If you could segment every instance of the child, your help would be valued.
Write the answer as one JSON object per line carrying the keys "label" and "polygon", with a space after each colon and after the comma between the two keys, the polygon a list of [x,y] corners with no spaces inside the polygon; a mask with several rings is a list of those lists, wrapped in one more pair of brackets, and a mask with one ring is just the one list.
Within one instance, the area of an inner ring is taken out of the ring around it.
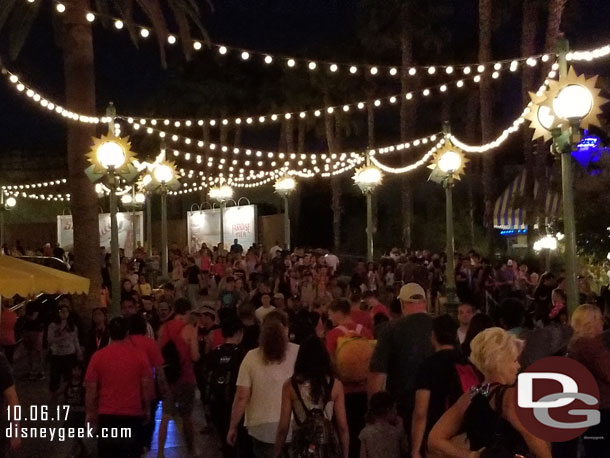
{"label": "child", "polygon": [[402,421],[397,415],[396,404],[391,395],[387,392],[379,392],[371,397],[369,405],[369,411],[367,415],[367,425],[360,433],[359,438],[361,442],[360,453],[360,458],[397,458],[406,457],[409,451],[407,440]]}
{"label": "child", "polygon": [[[85,426],[85,404],[84,373],[84,369],[81,363],[79,362],[73,366],[70,380],[66,387],[64,395],[65,404],[69,406],[69,412],[68,417],[64,425],[65,429],[72,428],[81,428]],[[87,456],[87,448],[82,438],[77,438],[73,444],[70,457],[78,457]]]}

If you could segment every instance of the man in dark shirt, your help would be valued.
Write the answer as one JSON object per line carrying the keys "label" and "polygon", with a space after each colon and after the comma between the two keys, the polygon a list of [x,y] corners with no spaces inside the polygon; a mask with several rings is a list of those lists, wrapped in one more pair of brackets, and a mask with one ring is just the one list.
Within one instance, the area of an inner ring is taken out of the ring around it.
{"label": "man in dark shirt", "polygon": [[423,360],[433,353],[433,349],[431,341],[432,319],[426,312],[427,306],[425,292],[421,286],[415,283],[408,283],[401,288],[398,298],[401,302],[403,317],[391,322],[384,330],[379,339],[371,360],[368,386],[369,396],[382,390],[387,379],[387,389],[397,401],[399,413],[403,419],[408,433],[414,403],[415,383],[415,376]]}
{"label": "man in dark shirt", "polygon": [[188,298],[191,303],[192,307],[197,307],[199,299],[200,283],[199,279],[200,269],[196,264],[193,258],[189,256],[187,259],[187,267],[185,275],[187,279],[187,290]]}
{"label": "man in dark shirt", "polygon": [[462,389],[458,379],[456,365],[459,361],[459,356],[455,348],[457,340],[457,331],[458,325],[450,315],[443,315],[433,319],[432,341],[435,353],[423,361],[417,373],[415,384],[416,391],[411,433],[412,443],[411,458],[419,458],[425,455],[427,437],[431,429],[447,409],[457,401],[462,394]]}
{"label": "man in dark shirt", "polygon": [[[225,343],[210,352],[206,358],[206,370],[207,376],[206,380],[205,401],[210,406],[211,418],[216,428],[220,438],[224,439],[227,435],[230,423],[231,409],[235,395],[237,378],[241,363],[247,351],[240,345],[243,337],[243,323],[236,317],[224,321],[221,325],[222,334],[225,339]],[[223,457],[235,456],[235,451],[223,439]]]}
{"label": "man in dark shirt", "polygon": [[233,244],[230,248],[230,253],[233,254],[243,254],[243,246],[238,243],[238,239],[234,239],[234,243]]}

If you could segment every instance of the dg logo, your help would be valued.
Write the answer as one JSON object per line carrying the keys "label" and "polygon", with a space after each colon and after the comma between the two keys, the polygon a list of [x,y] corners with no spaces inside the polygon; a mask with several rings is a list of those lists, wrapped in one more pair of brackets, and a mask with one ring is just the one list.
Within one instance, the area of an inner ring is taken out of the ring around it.
{"label": "dg logo", "polygon": [[590,427],[600,423],[599,401],[599,388],[595,379],[586,367],[574,360],[566,357],[548,357],[534,363],[518,376],[517,385],[516,408],[517,416],[526,429],[539,438],[551,442],[562,442],[574,439],[582,434]]}

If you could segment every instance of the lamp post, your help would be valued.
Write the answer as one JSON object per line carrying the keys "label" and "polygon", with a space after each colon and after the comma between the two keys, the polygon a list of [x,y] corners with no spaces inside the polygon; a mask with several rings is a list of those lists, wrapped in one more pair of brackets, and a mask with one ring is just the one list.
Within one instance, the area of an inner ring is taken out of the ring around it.
{"label": "lamp post", "polygon": [[144,176],[142,180],[142,186],[149,191],[159,190],[161,197],[161,266],[162,278],[167,279],[169,275],[168,270],[168,241],[167,218],[167,195],[168,191],[177,189],[180,185],[178,180],[179,176],[173,163],[167,161],[163,159],[153,165],[150,173]]}
{"label": "lamp post", "polygon": [[[434,165],[429,166],[434,170],[429,178],[433,181],[441,183],[445,190],[446,204],[446,254],[447,258],[446,267],[446,289],[447,303],[446,305],[447,313],[455,315],[459,304],[459,300],[456,293],[455,272],[455,261],[454,256],[455,252],[454,235],[453,206],[452,189],[456,179],[460,179],[460,176],[463,172],[467,160],[461,150],[454,146],[449,140],[445,140],[445,146],[439,150],[436,156]],[[446,124],[445,129],[446,136],[449,132],[449,128]]]}
{"label": "lamp post", "polygon": [[215,187],[211,188],[209,192],[209,197],[219,203],[220,213],[220,244],[224,249],[224,209],[226,201],[230,199],[233,195],[233,190],[230,186],[226,185],[222,185]]}
{"label": "lamp post", "polygon": [[140,208],[145,203],[146,199],[146,195],[140,192],[136,192],[135,186],[132,186],[131,192],[122,196],[121,201],[126,208],[131,209],[132,237],[132,257],[135,257],[136,246],[137,244],[136,210]]}
{"label": "lamp post", "polygon": [[91,165],[85,172],[92,182],[104,181],[109,190],[110,217],[111,223],[111,285],[112,291],[111,314],[117,316],[120,312],[120,259],[117,216],[117,189],[120,178],[131,182],[137,175],[137,169],[132,165],[133,155],[130,149],[130,142],[125,138],[121,138],[114,135],[114,120],[112,116],[109,125],[109,135],[98,138],[93,138],[93,147],[88,155]]}
{"label": "lamp post", "polygon": [[548,89],[542,94],[531,95],[532,101],[527,118],[535,130],[533,138],[553,139],[553,152],[561,157],[563,218],[565,234],[565,259],[568,307],[571,312],[578,306],[577,271],[577,253],[573,185],[573,170],[572,151],[580,139],[580,129],[599,124],[598,116],[601,112],[601,107],[607,100],[599,96],[600,90],[596,88],[597,77],[587,79],[584,75],[577,75],[573,68],[568,68],[567,62],[568,44],[567,40],[563,39],[558,42],[558,64],[559,80],[548,80]]}
{"label": "lamp post", "polygon": [[289,209],[289,196],[296,188],[296,180],[292,177],[286,176],[277,180],[274,186],[277,194],[278,194],[283,198],[284,204],[284,241],[286,249],[290,250],[291,240],[291,233]]}
{"label": "lamp post", "polygon": [[374,258],[373,220],[372,205],[372,196],[375,188],[381,184],[383,177],[381,170],[374,166],[368,165],[370,164],[368,153],[366,160],[367,164],[366,166],[357,170],[353,178],[356,184],[360,189],[366,198],[366,208],[367,222],[366,229],[367,261],[372,262]]}
{"label": "lamp post", "polygon": [[10,196],[6,196],[4,189],[0,189],[0,250],[3,250],[4,245],[5,241],[5,229],[4,212],[12,210],[16,206],[17,202],[15,197]]}

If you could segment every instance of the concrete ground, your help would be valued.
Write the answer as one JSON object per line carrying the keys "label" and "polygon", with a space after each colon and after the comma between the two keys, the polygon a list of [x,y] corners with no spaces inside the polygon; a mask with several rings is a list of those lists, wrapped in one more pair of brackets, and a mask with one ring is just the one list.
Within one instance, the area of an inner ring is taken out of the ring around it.
{"label": "concrete ground", "polygon": [[[50,402],[50,395],[48,389],[48,379],[40,381],[30,381],[23,377],[25,371],[23,358],[17,351],[14,371],[17,379],[16,386],[21,406],[22,406],[22,418],[30,418],[30,410],[41,410],[30,406],[48,406],[50,412],[56,412],[57,403]],[[9,453],[9,458],[70,458],[74,439],[68,439],[64,441],[37,438],[22,439],[22,445],[18,451]],[[214,435],[199,433],[206,426],[200,400],[196,400],[194,415],[196,427],[196,448],[199,452],[198,456],[202,458],[221,458],[220,443]],[[188,454],[184,445],[179,420],[170,422],[164,454],[165,458],[186,458]],[[161,421],[161,406],[159,405],[155,419],[156,425],[152,448],[144,458],[154,458],[158,457],[157,436],[158,429]],[[62,427],[63,421],[22,421],[22,427]],[[95,442],[88,442],[91,453],[83,456],[95,458]]]}

